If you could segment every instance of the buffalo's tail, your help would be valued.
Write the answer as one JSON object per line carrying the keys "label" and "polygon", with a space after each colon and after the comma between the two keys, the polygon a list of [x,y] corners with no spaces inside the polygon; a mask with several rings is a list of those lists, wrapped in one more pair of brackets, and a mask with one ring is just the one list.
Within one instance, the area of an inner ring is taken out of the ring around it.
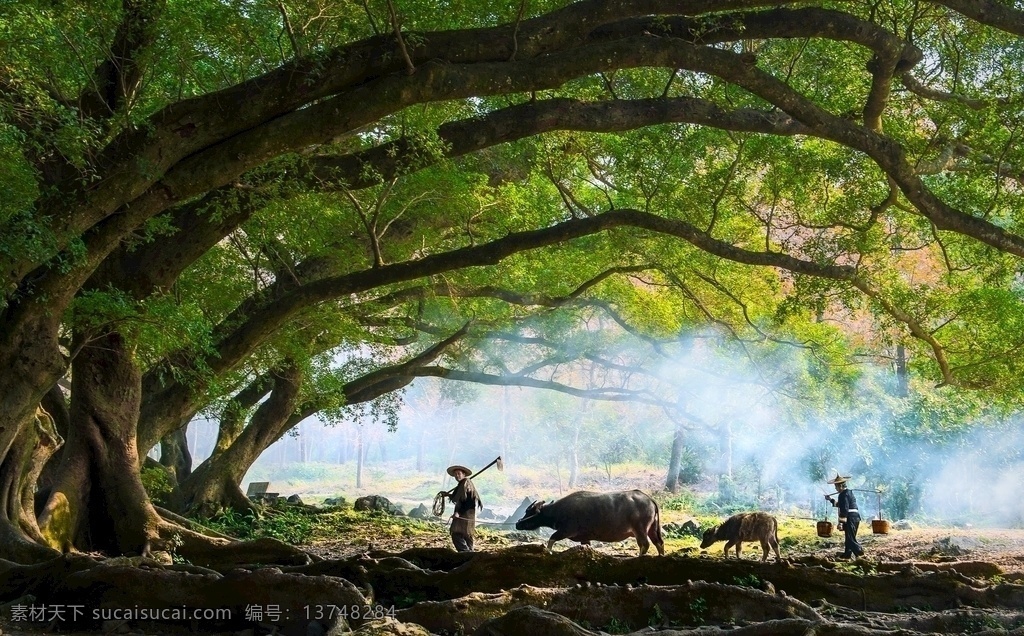
{"label": "buffalo's tail", "polygon": [[660,548],[663,546],[664,542],[660,520],[660,510],[658,504],[652,499],[655,509],[653,521],[653,527],[649,535],[649,536],[654,544],[659,547],[659,553],[661,552]]}

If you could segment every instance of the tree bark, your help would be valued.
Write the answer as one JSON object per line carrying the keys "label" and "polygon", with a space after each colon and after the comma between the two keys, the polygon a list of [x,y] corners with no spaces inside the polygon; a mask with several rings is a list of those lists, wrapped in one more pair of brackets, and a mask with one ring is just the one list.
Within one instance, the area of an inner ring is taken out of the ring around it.
{"label": "tree bark", "polygon": [[[27,473],[30,458],[38,442],[36,416],[37,406],[66,370],[66,364],[60,353],[57,340],[59,312],[50,312],[39,303],[26,301],[18,307],[7,306],[6,312],[0,312],[4,326],[0,331],[0,483],[7,494],[10,505],[0,507],[0,551],[8,558],[27,563],[53,557],[53,550],[31,539],[24,528],[36,526],[34,513],[27,519],[20,518],[25,507],[20,504],[20,495],[27,489],[34,491],[36,484],[29,482],[33,477]],[[10,516],[17,509],[17,516]],[[17,497],[19,505],[13,505]]]}
{"label": "tree bark", "polygon": [[[239,512],[254,509],[253,505],[241,490],[240,485],[246,473],[259,456],[286,432],[293,424],[291,418],[297,407],[303,372],[295,364],[287,364],[272,374],[273,386],[269,398],[262,403],[253,415],[249,424],[226,449],[216,452],[198,466],[192,474],[182,482],[182,492],[185,508],[206,517],[225,507]],[[218,438],[218,446],[222,440],[223,436]]]}
{"label": "tree bark", "polygon": [[35,511],[35,491],[36,481],[44,465],[63,442],[57,433],[52,420],[44,410],[39,409],[31,422],[21,427],[0,465],[0,553],[5,558],[21,563],[35,563],[51,558],[57,554],[53,547],[49,547],[37,522]]}
{"label": "tree bark", "polygon": [[70,412],[72,424],[64,453],[50,497],[40,516],[40,526],[49,543],[66,550],[74,546],[89,547],[121,554],[146,554],[158,538],[161,520],[151,504],[141,480],[136,442],[136,432],[141,396],[141,373],[121,335],[114,331],[87,339],[83,334],[76,335],[76,344],[83,345],[73,364],[74,388]]}
{"label": "tree bark", "polygon": [[188,446],[187,425],[170,433],[162,438],[160,444],[161,450],[160,463],[169,469],[176,482],[180,483],[192,473],[192,457]]}

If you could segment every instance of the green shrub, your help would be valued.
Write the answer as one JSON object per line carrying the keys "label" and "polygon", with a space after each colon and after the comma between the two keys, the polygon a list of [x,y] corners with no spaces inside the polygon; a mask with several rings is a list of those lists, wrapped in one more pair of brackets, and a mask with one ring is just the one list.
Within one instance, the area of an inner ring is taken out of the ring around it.
{"label": "green shrub", "polygon": [[691,485],[698,483],[703,476],[705,469],[705,465],[704,460],[705,454],[696,449],[684,446],[680,460],[680,466],[678,476],[680,482],[684,484]]}
{"label": "green shrub", "polygon": [[225,510],[204,522],[210,528],[241,539],[253,539],[267,537],[273,538],[295,545],[306,543],[313,533],[318,513],[289,507],[271,508],[261,514],[256,514],[251,511],[241,514],[232,510]]}
{"label": "green shrub", "polygon": [[170,503],[170,497],[174,490],[175,485],[167,469],[160,467],[147,467],[142,469],[141,474],[141,479],[145,489],[151,501],[158,506],[168,507]]}
{"label": "green shrub", "polygon": [[661,508],[668,510],[674,510],[691,511],[696,509],[699,505],[696,497],[692,491],[684,489],[678,493],[670,495],[660,503]]}

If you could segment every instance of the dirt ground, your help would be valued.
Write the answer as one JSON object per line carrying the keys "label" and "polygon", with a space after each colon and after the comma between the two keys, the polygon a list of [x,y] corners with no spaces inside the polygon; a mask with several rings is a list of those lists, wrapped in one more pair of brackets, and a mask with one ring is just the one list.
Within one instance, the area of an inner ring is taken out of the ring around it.
{"label": "dirt ground", "polygon": [[[885,561],[928,561],[937,563],[968,560],[990,562],[998,565],[1007,573],[1015,573],[1024,576],[1024,530],[1014,529],[936,528],[920,528],[909,530],[893,530],[887,535],[868,535],[861,538],[869,557]],[[841,544],[837,541],[837,549]]]}
{"label": "dirt ground", "polygon": [[[891,530],[887,535],[873,535],[867,523],[858,536],[868,559],[883,562],[920,562],[943,563],[962,561],[982,561],[996,564],[1007,574],[1024,579],[1024,529],[960,528],[914,528],[907,530]],[[435,522],[425,532],[357,539],[357,543],[345,538],[317,542],[304,548],[324,558],[342,558],[372,550],[399,552],[412,547],[451,547],[447,529],[441,522]],[[838,533],[827,539],[813,537],[813,530],[809,530],[809,539],[792,542],[788,546],[783,542],[783,557],[820,556],[833,557],[843,550],[842,536]],[[479,525],[476,550],[488,551],[522,543],[545,543],[545,539],[527,534],[490,529],[484,525]],[[637,555],[637,546],[633,540],[612,544],[592,544],[597,551],[626,556]],[[668,538],[667,552],[699,553],[695,540],[681,541]],[[755,544],[745,544],[742,557],[750,559],[760,558],[760,548]],[[721,556],[724,544],[718,543],[704,552],[715,557]],[[566,540],[555,544],[555,552],[574,547],[576,543]]]}

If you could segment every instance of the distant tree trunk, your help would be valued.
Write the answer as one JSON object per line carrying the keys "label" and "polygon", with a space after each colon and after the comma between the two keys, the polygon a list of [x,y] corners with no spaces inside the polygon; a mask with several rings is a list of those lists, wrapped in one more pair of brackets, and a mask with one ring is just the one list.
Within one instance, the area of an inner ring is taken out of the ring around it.
{"label": "distant tree trunk", "polygon": [[301,424],[297,427],[298,431],[299,462],[304,464],[309,462],[309,450],[310,452],[308,436],[305,425]]}
{"label": "distant tree trunk", "polygon": [[509,444],[510,430],[511,426],[510,421],[510,406],[509,387],[505,386],[502,389],[501,425],[500,452],[504,465],[508,466],[510,461]]}
{"label": "distant tree trunk", "polygon": [[450,440],[449,447],[449,457],[447,462],[447,466],[452,466],[455,462],[455,458],[458,447],[458,438],[457,429],[458,425],[454,415],[454,410],[449,410],[447,415],[448,425],[448,432]]}
{"label": "distant tree trunk", "polygon": [[580,426],[580,421],[578,418],[575,427],[574,425],[573,438],[570,453],[570,458],[568,487],[571,489],[576,488],[577,484],[579,468],[579,448]]}
{"label": "distant tree trunk", "polygon": [[909,378],[907,364],[908,363],[905,346],[901,344],[896,347],[896,359],[895,363],[896,369],[896,378],[897,382],[896,395],[899,397],[904,398],[909,395]]}
{"label": "distant tree trunk", "polygon": [[200,425],[191,426],[191,440],[188,445],[188,447],[193,453],[197,455],[201,454],[199,446],[200,434]]}
{"label": "distant tree trunk", "polygon": [[356,488],[362,488],[362,475],[364,459],[364,454],[363,450],[364,442],[364,435],[363,426],[360,424],[357,429],[357,435],[356,452],[357,456],[356,479]]}
{"label": "distant tree trunk", "polygon": [[682,421],[677,421],[671,449],[666,484],[666,490],[674,493],[678,491],[679,483],[679,476],[685,440],[685,430]]}
{"label": "distant tree trunk", "polygon": [[[593,400],[584,400],[582,405],[573,420],[572,438],[569,456],[569,478],[568,487],[571,489],[577,486],[579,475],[580,438],[581,430],[591,409],[593,404]],[[593,381],[593,373],[591,373],[591,381]]]}
{"label": "distant tree trunk", "polygon": [[732,480],[733,475],[733,429],[731,421],[727,421],[723,426],[721,440],[722,447],[721,448],[724,463],[723,474]]}

